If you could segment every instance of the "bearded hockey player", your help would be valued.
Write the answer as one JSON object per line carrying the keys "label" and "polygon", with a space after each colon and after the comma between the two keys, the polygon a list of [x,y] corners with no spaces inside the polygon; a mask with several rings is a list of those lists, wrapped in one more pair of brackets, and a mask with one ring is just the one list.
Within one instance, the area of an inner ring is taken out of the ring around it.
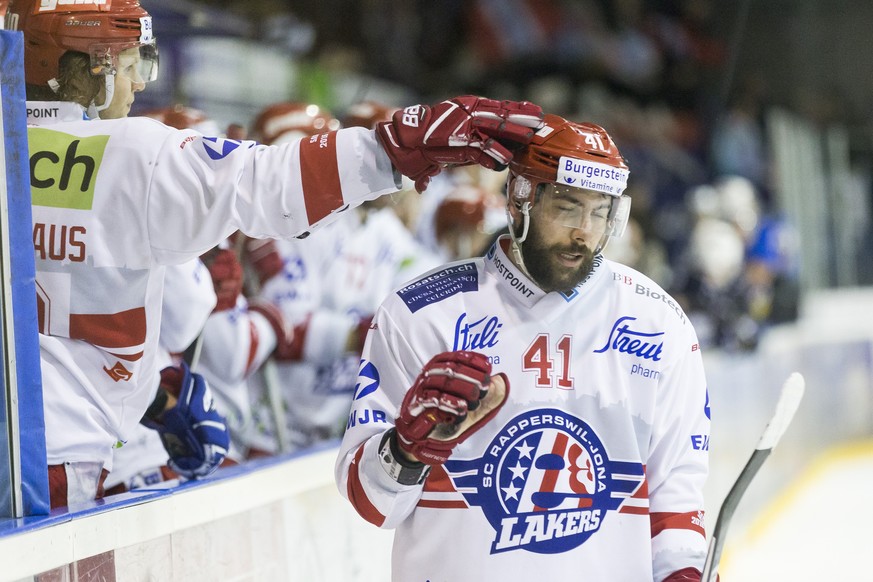
{"label": "bearded hockey player", "polygon": [[[542,118],[539,106],[462,96],[433,106],[409,106],[376,131],[360,129],[327,131],[314,138],[271,147],[175,129],[148,118],[125,118],[137,92],[158,74],[151,18],[136,0],[101,0],[95,3],[12,0],[6,27],[24,32],[26,84],[35,116],[58,123],[28,129],[44,404],[48,460],[53,507],[100,496],[101,483],[111,465],[111,450],[143,418],[158,380],[156,357],[165,265],[183,263],[202,254],[237,230],[258,238],[289,238],[303,235],[336,217],[341,211],[398,189],[401,175],[412,177],[420,191],[445,165],[479,163],[491,168],[507,163],[512,155],[506,145],[527,143]],[[182,444],[176,459],[205,473],[219,461],[227,432],[212,433],[209,417],[193,432],[187,428],[197,406],[186,406],[193,398],[208,406],[208,389],[197,375],[177,374],[166,379],[180,388],[179,422],[159,422],[160,430]]]}
{"label": "bearded hockey player", "polygon": [[510,234],[499,239],[484,258],[454,262],[434,270],[397,290],[380,306],[366,341],[356,393],[336,466],[338,487],[362,517],[381,528],[395,528],[392,568],[394,581],[564,580],[619,581],[699,580],[706,552],[702,490],[707,473],[709,409],[704,372],[696,333],[676,303],[648,277],[600,255],[610,237],[620,235],[629,214],[628,169],[614,142],[603,128],[546,114],[544,126],[510,164],[507,210]]}

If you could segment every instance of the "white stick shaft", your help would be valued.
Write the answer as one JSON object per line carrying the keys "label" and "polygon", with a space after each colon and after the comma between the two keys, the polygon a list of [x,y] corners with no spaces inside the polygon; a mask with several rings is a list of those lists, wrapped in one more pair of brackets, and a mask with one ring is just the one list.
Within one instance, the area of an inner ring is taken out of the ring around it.
{"label": "white stick shaft", "polygon": [[732,515],[749,484],[784,433],[794,416],[804,392],[805,382],[801,374],[794,372],[787,378],[782,387],[774,414],[764,431],[753,453],[722,503],[715,528],[712,533],[701,581],[706,582],[716,582],[718,568],[725,537]]}
{"label": "white stick shaft", "polygon": [[756,448],[760,450],[773,448],[781,438],[794,416],[804,393],[805,383],[803,376],[797,372],[793,372],[784,382],[774,415],[765,429]]}

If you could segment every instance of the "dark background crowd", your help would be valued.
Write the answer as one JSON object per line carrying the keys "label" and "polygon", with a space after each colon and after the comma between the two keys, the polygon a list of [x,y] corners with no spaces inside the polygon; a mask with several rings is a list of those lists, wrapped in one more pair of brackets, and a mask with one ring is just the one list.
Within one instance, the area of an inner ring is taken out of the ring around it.
{"label": "dark background crowd", "polygon": [[[224,122],[249,123],[258,108],[276,97],[258,92],[271,81],[255,70],[249,79],[235,79],[230,71],[201,92],[196,82],[202,54],[220,51],[232,62],[236,51],[255,59],[283,59],[294,72],[283,76],[285,98],[319,104],[340,116],[349,105],[366,97],[399,105],[465,93],[534,101],[550,112],[603,124],[615,138],[631,169],[633,219],[623,240],[607,250],[617,259],[637,267],[670,290],[692,316],[704,343],[729,349],[753,350],[766,327],[795,319],[802,309],[803,293],[818,288],[873,284],[873,270],[869,265],[870,235],[871,76],[862,70],[867,42],[862,24],[873,14],[873,6],[857,1],[772,0],[725,2],[712,0],[252,0],[242,3],[225,0],[142,0],[160,29],[161,81],[136,100],[141,110],[180,102],[199,107]],[[786,117],[819,152],[815,171],[827,190],[818,193],[830,214],[821,228],[812,229],[785,174],[796,173],[791,148],[798,140],[779,133]],[[826,248],[816,263],[806,256],[807,244]]]}

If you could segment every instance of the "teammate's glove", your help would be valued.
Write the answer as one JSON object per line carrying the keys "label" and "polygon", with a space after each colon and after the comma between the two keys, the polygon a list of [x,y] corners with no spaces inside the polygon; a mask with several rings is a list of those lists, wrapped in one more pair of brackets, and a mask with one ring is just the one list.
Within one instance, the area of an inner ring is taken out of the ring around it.
{"label": "teammate's glove", "polygon": [[[261,286],[274,276],[282,271],[284,263],[274,239],[261,239],[246,237],[244,249],[246,259],[251,266],[256,275]],[[237,233],[237,236],[245,236],[241,233]]]}
{"label": "teammate's glove", "polygon": [[217,468],[227,453],[229,445],[229,436],[225,418],[213,407],[213,398],[207,382],[201,375],[190,372],[186,363],[176,366],[168,367],[161,371],[161,389],[177,398],[177,403],[173,407],[153,415],[148,414],[142,419],[143,424],[158,431],[164,446],[169,455],[168,466],[177,473],[189,479],[208,476]]}
{"label": "teammate's glove", "polygon": [[235,253],[228,249],[215,248],[203,255],[201,259],[207,267],[211,275],[217,299],[215,311],[232,310],[236,305],[237,300],[242,291],[243,285],[243,269]]}
{"label": "teammate's glove", "polygon": [[430,179],[448,165],[467,165],[477,163],[489,169],[503,169],[513,157],[511,148],[526,145],[542,122],[543,114],[540,107],[529,102],[500,101],[472,96],[463,96],[447,100],[433,106],[423,105],[410,106],[393,113],[392,121],[377,123],[376,134],[396,170],[413,180],[417,191],[424,192]]}
{"label": "teammate's glove", "polygon": [[300,349],[295,343],[295,332],[294,328],[286,319],[281,311],[276,305],[269,301],[261,298],[252,298],[248,300],[248,307],[249,311],[259,313],[265,318],[272,328],[276,337],[276,346],[272,354],[277,359],[281,361],[287,361],[295,358],[290,357]]}
{"label": "teammate's glove", "polygon": [[427,465],[437,465],[445,462],[455,447],[485,425],[500,409],[508,397],[509,383],[505,375],[501,374],[491,377],[491,365],[483,354],[467,351],[444,352],[434,357],[424,367],[402,402],[395,424],[396,443],[400,450],[416,460]]}
{"label": "teammate's glove", "polygon": [[[673,573],[662,581],[665,582],[701,582],[702,573],[694,567],[688,567]],[[716,578],[720,581],[720,576]]]}

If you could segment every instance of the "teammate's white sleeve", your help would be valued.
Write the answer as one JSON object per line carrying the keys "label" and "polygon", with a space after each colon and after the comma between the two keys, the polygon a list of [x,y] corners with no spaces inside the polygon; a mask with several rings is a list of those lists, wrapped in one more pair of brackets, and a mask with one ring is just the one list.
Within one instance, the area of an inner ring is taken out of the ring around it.
{"label": "teammate's white sleeve", "polygon": [[212,313],[205,325],[201,359],[202,373],[208,370],[209,374],[225,378],[229,382],[241,382],[265,360],[276,346],[276,336],[271,326],[261,314],[249,311],[245,297],[238,297],[235,308]]}
{"label": "teammate's white sleeve", "polygon": [[[266,146],[205,137],[192,131],[175,131],[163,136],[166,142],[157,154],[153,172],[146,185],[149,237],[153,251],[161,262],[174,263],[207,250],[239,228],[248,236],[264,238],[287,238],[300,235],[333,220],[340,211],[396,190],[391,164],[372,131],[350,128],[279,146]],[[180,194],[186,200],[179,204]]]}
{"label": "teammate's white sleeve", "polygon": [[703,508],[703,489],[707,476],[710,427],[708,395],[701,353],[695,336],[684,333],[681,338],[687,340],[680,345],[686,351],[666,369],[662,376],[665,380],[659,384],[646,471],[650,503],[650,517],[652,528],[652,553],[654,580],[659,581],[676,571],[691,566],[702,570],[706,554]]}
{"label": "teammate's white sleeve", "polygon": [[413,512],[423,490],[423,485],[404,486],[393,480],[382,466],[378,457],[379,444],[385,432],[394,426],[398,406],[424,365],[394,324],[384,305],[375,313],[374,322],[380,332],[369,334],[363,350],[361,367],[348,425],[341,444],[335,470],[336,481],[341,494],[347,498],[363,518],[383,528],[395,528]]}
{"label": "teammate's white sleeve", "polygon": [[160,343],[171,353],[181,353],[196,339],[216,304],[216,297],[210,273],[199,258],[182,264],[167,267],[164,279],[164,288],[160,332]]}

